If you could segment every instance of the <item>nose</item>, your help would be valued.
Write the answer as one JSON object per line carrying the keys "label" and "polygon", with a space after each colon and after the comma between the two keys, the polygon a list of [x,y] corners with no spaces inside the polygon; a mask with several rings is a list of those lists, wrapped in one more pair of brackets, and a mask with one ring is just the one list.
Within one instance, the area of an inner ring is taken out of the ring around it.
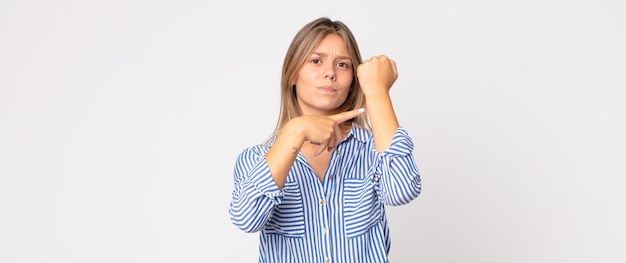
{"label": "nose", "polygon": [[331,80],[335,80],[336,76],[334,70],[332,69],[327,70],[324,74],[324,77],[325,79],[328,78]]}

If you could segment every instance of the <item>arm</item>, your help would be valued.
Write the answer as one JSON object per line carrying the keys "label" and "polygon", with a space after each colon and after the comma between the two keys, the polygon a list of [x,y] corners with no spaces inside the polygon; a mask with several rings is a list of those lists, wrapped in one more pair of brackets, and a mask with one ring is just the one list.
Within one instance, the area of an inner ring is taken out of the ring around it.
{"label": "arm", "polygon": [[399,125],[394,111],[389,93],[391,87],[397,78],[398,75],[395,62],[385,56],[377,56],[365,61],[357,69],[358,80],[366,99],[367,108],[371,123],[375,146],[377,151],[383,152],[390,147],[392,138]]}
{"label": "arm", "polygon": [[378,185],[378,189],[382,202],[389,205],[400,205],[405,204],[416,198],[421,192],[421,179],[416,165],[412,155],[413,147],[413,142],[404,129],[400,127],[388,92],[398,76],[396,65],[394,61],[385,56],[377,56],[367,60],[357,68],[357,72],[360,85],[364,93],[372,127],[374,142],[376,165],[376,174],[374,178]]}
{"label": "arm", "polygon": [[406,204],[419,196],[421,192],[421,178],[412,153],[414,147],[413,142],[406,131],[401,126],[394,134],[390,147],[384,152],[380,153],[372,149],[375,161],[375,172],[374,179],[377,185],[377,190],[380,198],[383,203],[389,205],[401,205]]}
{"label": "arm", "polygon": [[265,157],[273,178],[277,186],[282,189],[286,180],[288,173],[291,168],[300,149],[305,141],[312,142],[319,145],[316,156],[325,150],[332,150],[336,145],[342,139],[343,135],[338,125],[361,114],[364,109],[353,110],[329,116],[300,116],[289,121],[281,130],[276,140],[268,152]]}
{"label": "arm", "polygon": [[275,206],[281,203],[282,199],[282,193],[274,182],[265,159],[263,158],[265,149],[261,146],[256,146],[245,149],[237,158],[234,171],[234,188],[230,202],[229,211],[232,223],[245,232],[255,232],[261,230],[265,225],[269,219]]}
{"label": "arm", "polygon": [[234,188],[230,204],[229,211],[232,223],[246,232],[255,232],[261,230],[271,218],[274,207],[280,204],[282,200],[282,189],[286,181],[288,174],[300,148],[305,141],[313,141],[320,144],[320,152],[327,149],[333,149],[335,142],[340,142],[342,134],[337,125],[363,113],[362,108],[329,116],[305,116],[292,119],[284,128],[269,149],[259,146],[247,148],[237,158],[234,173]]}

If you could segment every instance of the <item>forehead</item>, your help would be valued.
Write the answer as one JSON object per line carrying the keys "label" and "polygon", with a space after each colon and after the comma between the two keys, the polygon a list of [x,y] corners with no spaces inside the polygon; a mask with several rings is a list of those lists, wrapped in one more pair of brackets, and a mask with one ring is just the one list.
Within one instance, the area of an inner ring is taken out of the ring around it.
{"label": "forehead", "polygon": [[349,54],[348,48],[342,36],[336,33],[332,33],[324,36],[313,50],[314,53],[322,53],[327,55],[330,54],[339,54],[343,56],[348,56]]}

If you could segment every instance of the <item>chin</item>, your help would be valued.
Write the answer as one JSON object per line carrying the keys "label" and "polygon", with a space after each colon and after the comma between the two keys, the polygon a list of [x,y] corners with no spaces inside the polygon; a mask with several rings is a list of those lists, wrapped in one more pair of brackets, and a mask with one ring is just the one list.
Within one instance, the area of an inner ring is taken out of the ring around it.
{"label": "chin", "polygon": [[319,110],[326,111],[335,111],[342,105],[340,104],[338,105],[320,105],[317,107]]}

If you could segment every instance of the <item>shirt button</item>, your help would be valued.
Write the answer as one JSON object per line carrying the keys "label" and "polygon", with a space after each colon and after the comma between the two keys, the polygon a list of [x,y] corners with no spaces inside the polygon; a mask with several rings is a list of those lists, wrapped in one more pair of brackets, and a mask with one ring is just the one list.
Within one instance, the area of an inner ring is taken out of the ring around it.
{"label": "shirt button", "polygon": [[340,151],[338,150],[336,150],[336,154],[339,155],[340,153]]}
{"label": "shirt button", "polygon": [[328,234],[328,230],[326,229],[324,229],[323,232],[324,235],[327,235]]}
{"label": "shirt button", "polygon": [[333,174],[329,175],[329,179],[333,179],[333,175],[331,175]]}
{"label": "shirt button", "polygon": [[376,173],[378,174],[375,174],[375,178],[378,179],[380,178],[380,174]]}
{"label": "shirt button", "polygon": [[320,200],[320,204],[323,205],[325,204],[325,200],[321,199],[323,200]]}
{"label": "shirt button", "polygon": [[325,263],[330,263],[331,262],[330,258],[326,258],[325,261]]}

